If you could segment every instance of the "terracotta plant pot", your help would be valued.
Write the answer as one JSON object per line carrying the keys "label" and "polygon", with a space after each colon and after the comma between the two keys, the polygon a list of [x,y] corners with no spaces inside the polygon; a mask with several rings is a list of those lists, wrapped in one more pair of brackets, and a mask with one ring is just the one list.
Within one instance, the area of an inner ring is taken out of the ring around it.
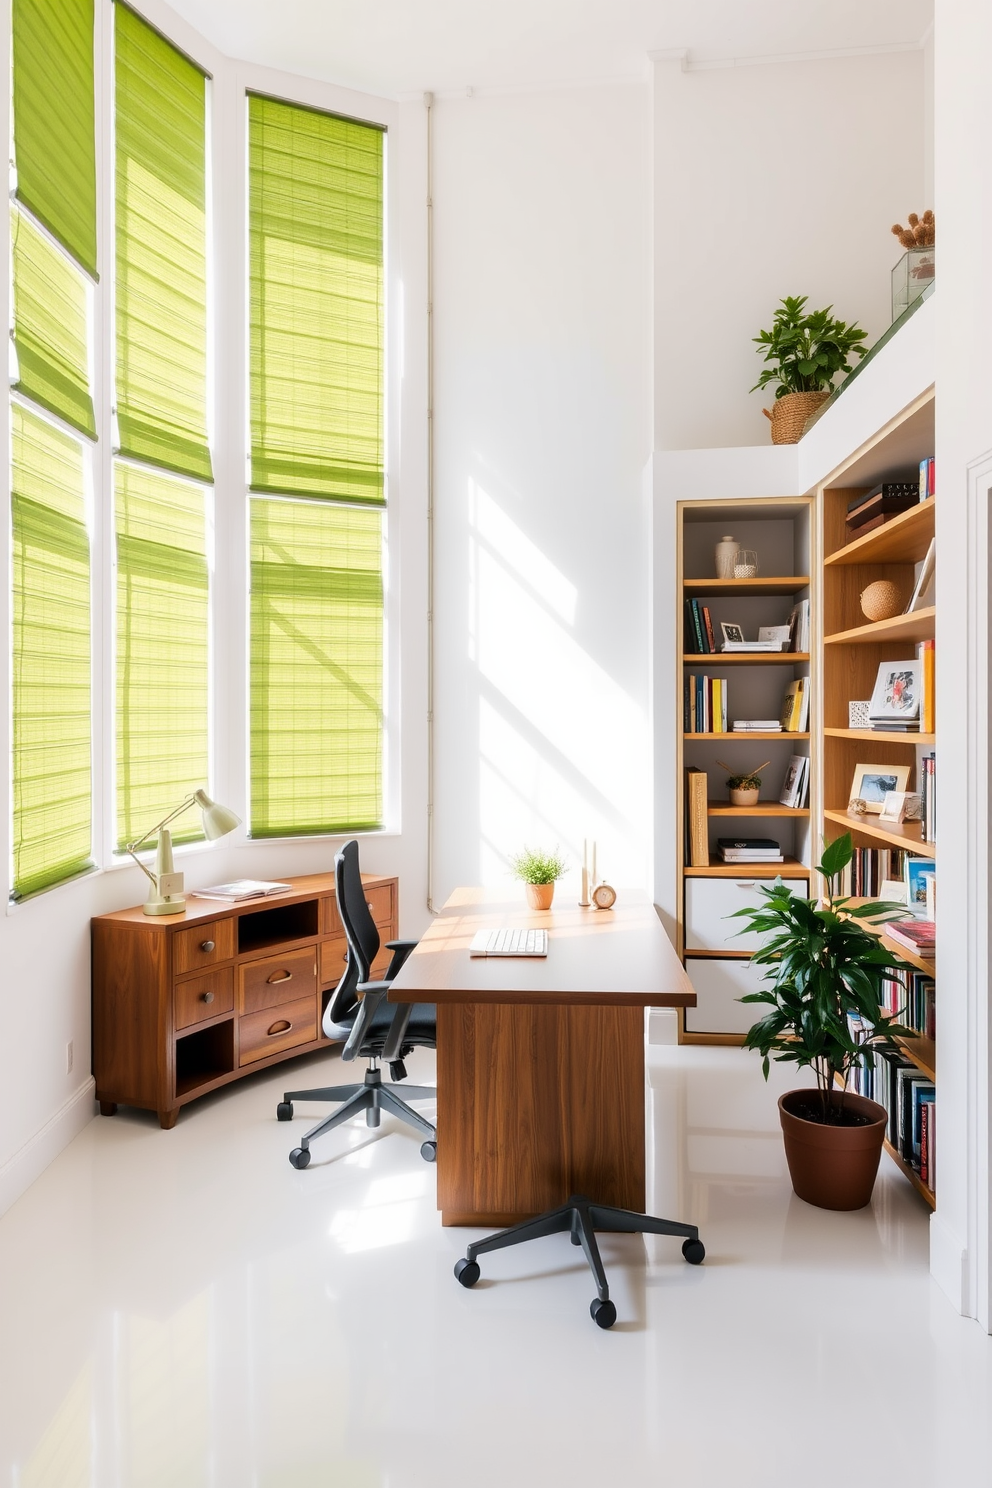
{"label": "terracotta plant pot", "polygon": [[552,904],[556,884],[552,882],[543,884],[525,884],[526,894],[529,907],[535,910],[549,910]]}
{"label": "terracotta plant pot", "polygon": [[730,803],[734,806],[746,807],[756,805],[759,800],[759,787],[743,788],[730,788]]}
{"label": "terracotta plant pot", "polygon": [[[817,1207],[834,1210],[855,1210],[869,1204],[878,1167],[888,1119],[884,1108],[867,1098],[850,1093],[843,1096],[844,1108],[862,1118],[864,1124],[847,1126],[821,1123],[796,1114],[796,1109],[822,1098],[815,1089],[787,1091],[778,1101],[786,1155],[794,1190],[800,1198]],[[841,1100],[841,1091],[835,1090],[829,1093],[830,1105],[836,1109]]]}
{"label": "terracotta plant pot", "polygon": [[771,437],[774,444],[796,444],[802,436],[808,419],[830,395],[829,392],[802,392],[786,394],[775,400],[772,410],[762,410],[771,422]]}

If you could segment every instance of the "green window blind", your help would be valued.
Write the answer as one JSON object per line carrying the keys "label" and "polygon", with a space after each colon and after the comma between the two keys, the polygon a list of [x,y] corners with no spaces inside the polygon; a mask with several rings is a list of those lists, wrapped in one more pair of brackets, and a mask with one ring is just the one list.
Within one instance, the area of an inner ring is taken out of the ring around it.
{"label": "green window blind", "polygon": [[383,595],[381,565],[381,515],[378,511],[326,503],[256,499],[251,502],[251,627],[250,688],[251,834],[258,837],[351,831],[376,828],[382,824],[382,673]]}
{"label": "green window blind", "polygon": [[[203,489],[144,468],[118,463],[115,467],[115,519],[117,570],[117,744],[117,835],[119,848],[137,839],[208,778],[208,572]],[[203,836],[192,814],[176,821],[173,838],[181,842]]]}
{"label": "green window blind", "polygon": [[117,422],[120,453],[199,480],[212,480],[207,424],[206,86],[205,75],[123,4],[116,4],[115,10],[116,114],[116,206]]}
{"label": "green window blind", "polygon": [[77,269],[23,213],[11,208],[14,305],[14,342],[18,367],[17,390],[93,438],[97,435],[90,391],[87,348],[87,282]]}
{"label": "green window blind", "polygon": [[15,403],[12,407],[13,735],[13,895],[20,899],[91,868],[90,649],[90,560],[85,514],[83,447],[75,440]]}
{"label": "green window blind", "polygon": [[380,129],[260,96],[249,95],[251,486],[252,490],[380,504],[383,500],[383,135]]}
{"label": "green window blind", "polygon": [[18,197],[87,272],[96,277],[97,263],[94,67],[94,0],[12,0],[12,54],[14,142]]}

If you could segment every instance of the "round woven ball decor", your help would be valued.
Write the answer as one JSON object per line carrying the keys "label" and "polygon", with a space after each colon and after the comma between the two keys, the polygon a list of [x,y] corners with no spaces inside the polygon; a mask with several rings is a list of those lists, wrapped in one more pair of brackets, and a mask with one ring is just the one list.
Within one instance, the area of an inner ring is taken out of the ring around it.
{"label": "round woven ball decor", "polygon": [[867,586],[860,596],[860,603],[864,614],[871,621],[879,621],[895,616],[901,612],[903,604],[902,590],[892,580],[876,580]]}

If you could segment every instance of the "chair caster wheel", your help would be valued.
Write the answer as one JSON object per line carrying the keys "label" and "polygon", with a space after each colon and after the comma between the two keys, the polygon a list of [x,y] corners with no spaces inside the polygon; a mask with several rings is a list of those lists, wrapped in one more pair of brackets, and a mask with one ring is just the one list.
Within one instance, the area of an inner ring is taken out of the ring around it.
{"label": "chair caster wheel", "polygon": [[436,1161],[437,1149],[437,1143],[433,1140],[427,1140],[421,1145],[420,1152],[422,1157],[426,1162],[433,1163]]}
{"label": "chair caster wheel", "polygon": [[281,1101],[277,1106],[276,1114],[279,1121],[288,1121],[293,1118],[294,1110],[292,1102],[286,1101]]}
{"label": "chair caster wheel", "polygon": [[480,1278],[480,1268],[477,1263],[462,1257],[456,1264],[454,1270],[454,1275],[461,1285],[467,1288],[473,1287]]}
{"label": "chair caster wheel", "polygon": [[701,1241],[689,1238],[685,1241],[682,1248],[682,1252],[685,1259],[689,1264],[698,1265],[705,1259],[705,1249]]}
{"label": "chair caster wheel", "polygon": [[309,1149],[299,1148],[294,1148],[289,1155],[289,1161],[294,1168],[301,1170],[306,1168],[309,1164],[311,1155]]}
{"label": "chair caster wheel", "polygon": [[590,1305],[590,1314],[597,1326],[603,1329],[608,1329],[612,1327],[616,1320],[617,1315],[615,1306],[612,1301],[596,1298]]}

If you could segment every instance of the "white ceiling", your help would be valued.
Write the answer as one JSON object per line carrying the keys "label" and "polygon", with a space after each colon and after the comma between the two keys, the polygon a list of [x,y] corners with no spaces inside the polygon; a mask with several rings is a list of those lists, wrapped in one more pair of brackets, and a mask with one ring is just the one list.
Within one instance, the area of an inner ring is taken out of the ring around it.
{"label": "white ceiling", "polygon": [[[634,76],[643,71],[647,52],[686,48],[692,62],[918,44],[932,20],[932,0],[170,0],[174,8],[226,54],[365,90],[393,96],[415,91],[513,86]],[[784,110],[801,129],[802,108]]]}

